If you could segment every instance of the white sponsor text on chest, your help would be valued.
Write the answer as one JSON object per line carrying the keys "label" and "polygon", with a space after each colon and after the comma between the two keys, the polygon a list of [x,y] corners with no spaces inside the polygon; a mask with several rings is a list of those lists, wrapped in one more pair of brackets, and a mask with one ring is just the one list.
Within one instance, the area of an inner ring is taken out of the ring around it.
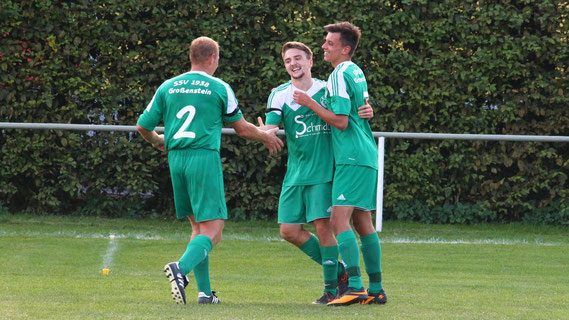
{"label": "white sponsor text on chest", "polygon": [[[330,126],[326,123],[317,123],[315,124],[308,119],[312,116],[300,115],[294,116],[294,121],[302,127],[300,131],[295,131],[297,138],[310,135],[322,133],[330,133]],[[303,122],[303,118],[307,118],[305,120],[310,121],[307,123]],[[317,117],[315,114],[311,117]]]}

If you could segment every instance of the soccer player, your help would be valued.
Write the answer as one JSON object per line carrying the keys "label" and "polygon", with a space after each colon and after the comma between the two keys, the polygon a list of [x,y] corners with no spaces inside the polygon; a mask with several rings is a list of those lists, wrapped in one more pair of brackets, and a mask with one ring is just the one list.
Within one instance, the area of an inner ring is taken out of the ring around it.
{"label": "soccer player", "polygon": [[[326,304],[336,297],[338,287],[342,294],[347,288],[347,277],[343,264],[338,262],[338,246],[330,225],[331,200],[333,169],[332,144],[330,126],[309,109],[293,101],[293,94],[297,89],[305,92],[315,100],[324,104],[325,82],[311,77],[311,70],[313,53],[309,47],[299,42],[286,42],[282,48],[282,57],[290,80],[276,88],[268,98],[265,128],[277,128],[282,123],[285,130],[288,147],[287,171],[283,183],[279,201],[278,218],[281,236],[287,241],[293,244],[316,262],[322,265],[325,285],[323,295],[313,304]],[[317,236],[304,229],[303,224],[313,221]],[[369,105],[362,107],[362,116],[373,117],[373,111]],[[259,125],[264,126],[262,121],[259,117]]]}
{"label": "soccer player", "polygon": [[[361,34],[360,29],[348,22],[342,22],[325,26],[327,33],[325,42],[322,46],[324,53],[324,60],[330,63],[334,69],[328,79],[326,87],[326,100],[328,109],[324,108],[308,95],[300,91],[294,93],[294,102],[308,107],[331,126],[334,158],[336,163],[332,191],[332,202],[333,206],[330,221],[333,230],[337,238],[340,255],[344,261],[349,279],[349,288],[344,294],[331,301],[328,305],[335,306],[347,306],[355,303],[366,304],[376,303],[384,304],[387,300],[382,284],[381,273],[381,249],[378,236],[372,223],[370,210],[374,210],[377,186],[377,147],[369,123],[357,116],[358,107],[368,100],[367,83],[363,72],[351,59],[357,47]],[[369,279],[369,289],[365,291],[360,272],[360,260],[358,244],[355,234],[350,225],[350,219],[360,237],[362,254]]]}
{"label": "soccer player", "polygon": [[[186,304],[185,288],[189,281],[187,276],[193,269],[198,289],[198,303],[219,303],[220,301],[211,289],[209,273],[209,261],[208,256],[213,247],[220,241],[227,213],[223,185],[222,167],[219,153],[222,125],[224,121],[232,126],[240,137],[247,139],[263,142],[271,154],[279,151],[284,143],[274,134],[277,129],[267,131],[261,130],[244,119],[233,91],[227,83],[213,76],[219,64],[219,48],[217,42],[207,37],[200,37],[191,42],[190,53],[191,70],[166,81],[158,88],[154,96],[143,113],[138,119],[137,128],[141,135],[157,149],[168,152],[168,161],[174,193],[174,200],[177,218],[189,217],[192,227],[191,240],[179,261],[166,264],[164,271],[171,285],[172,298],[178,303]],[[165,130],[163,135],[159,135],[153,130],[163,119]]]}

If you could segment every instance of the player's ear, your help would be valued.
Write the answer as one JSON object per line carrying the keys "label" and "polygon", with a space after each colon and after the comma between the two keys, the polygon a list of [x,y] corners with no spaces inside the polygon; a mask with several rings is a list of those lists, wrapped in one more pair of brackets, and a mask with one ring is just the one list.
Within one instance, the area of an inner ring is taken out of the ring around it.
{"label": "player's ear", "polygon": [[216,55],[217,54],[213,53],[209,55],[205,61],[208,65],[213,65],[216,60]]}

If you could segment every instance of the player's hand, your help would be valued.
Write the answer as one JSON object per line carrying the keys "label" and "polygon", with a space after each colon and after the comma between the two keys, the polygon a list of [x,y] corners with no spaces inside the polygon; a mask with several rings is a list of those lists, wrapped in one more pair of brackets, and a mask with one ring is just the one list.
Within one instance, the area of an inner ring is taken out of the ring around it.
{"label": "player's hand", "polygon": [[152,146],[157,149],[163,152],[165,152],[164,135],[165,134],[161,134],[156,136],[159,138],[152,142]]}
{"label": "player's hand", "polygon": [[272,155],[280,151],[284,144],[283,144],[282,140],[277,137],[276,134],[279,129],[278,127],[270,129],[269,129],[265,131],[267,133],[266,138],[264,142],[265,147],[268,149],[270,154]]}
{"label": "player's hand", "polygon": [[368,100],[366,97],[365,101],[365,105],[359,107],[358,110],[358,114],[360,118],[365,119],[369,119],[373,118],[374,115],[372,107],[369,105]]}
{"label": "player's hand", "polygon": [[263,131],[267,131],[267,128],[263,121],[261,117],[260,116],[257,118],[259,126],[258,128]]}
{"label": "player's hand", "polygon": [[311,105],[312,101],[314,101],[307,93],[299,91],[294,91],[293,96],[293,100],[300,105],[308,107]]}

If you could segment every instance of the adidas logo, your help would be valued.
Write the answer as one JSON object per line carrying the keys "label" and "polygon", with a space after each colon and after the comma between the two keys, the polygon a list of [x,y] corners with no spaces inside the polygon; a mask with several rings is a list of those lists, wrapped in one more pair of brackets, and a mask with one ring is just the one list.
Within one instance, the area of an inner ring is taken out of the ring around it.
{"label": "adidas logo", "polygon": [[326,260],[328,261],[324,261],[323,264],[324,265],[334,265],[337,263],[331,260]]}
{"label": "adidas logo", "polygon": [[340,196],[338,196],[337,200],[346,200],[346,199],[342,193]]}

